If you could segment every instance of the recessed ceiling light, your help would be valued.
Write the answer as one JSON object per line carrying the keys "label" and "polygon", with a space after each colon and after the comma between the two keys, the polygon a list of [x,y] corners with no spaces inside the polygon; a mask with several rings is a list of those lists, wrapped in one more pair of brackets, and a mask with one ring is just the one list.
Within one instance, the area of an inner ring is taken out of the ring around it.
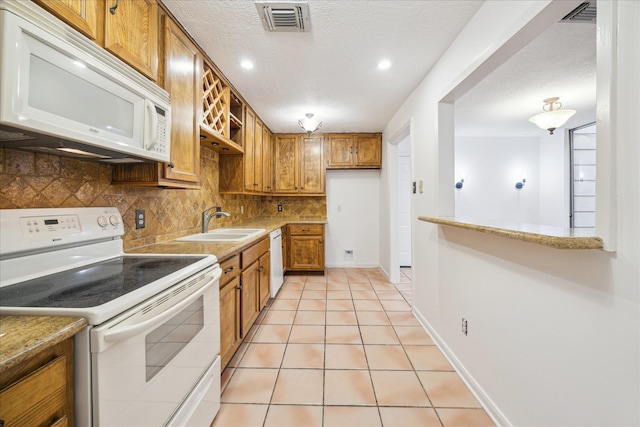
{"label": "recessed ceiling light", "polygon": [[381,60],[378,64],[378,68],[381,70],[385,70],[390,68],[391,66],[391,62],[388,60]]}
{"label": "recessed ceiling light", "polygon": [[254,66],[253,62],[252,62],[248,60],[244,60],[242,61],[241,62],[241,67],[245,69],[252,69]]}

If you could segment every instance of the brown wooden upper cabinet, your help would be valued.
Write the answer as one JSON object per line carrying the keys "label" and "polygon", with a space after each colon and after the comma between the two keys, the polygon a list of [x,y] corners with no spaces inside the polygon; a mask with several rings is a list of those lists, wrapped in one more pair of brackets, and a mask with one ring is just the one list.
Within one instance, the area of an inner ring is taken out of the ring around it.
{"label": "brown wooden upper cabinet", "polygon": [[382,149],[381,142],[381,134],[328,134],[326,143],[327,159],[327,169],[372,169],[381,168]]}
{"label": "brown wooden upper cabinet", "polygon": [[323,157],[323,136],[310,136],[295,134],[278,134],[275,138],[273,150],[273,161],[274,193],[296,195],[325,195],[325,173]]}
{"label": "brown wooden upper cabinet", "polygon": [[163,15],[164,57],[160,83],[171,95],[171,144],[169,164],[143,163],[114,165],[112,183],[151,186],[159,186],[175,188],[200,188],[200,140],[199,136],[202,113],[202,73],[203,63],[201,53],[188,37],[168,16]]}
{"label": "brown wooden upper cabinet", "polygon": [[34,0],[43,7],[130,65],[153,81],[157,81],[158,73],[158,6],[156,0]]}

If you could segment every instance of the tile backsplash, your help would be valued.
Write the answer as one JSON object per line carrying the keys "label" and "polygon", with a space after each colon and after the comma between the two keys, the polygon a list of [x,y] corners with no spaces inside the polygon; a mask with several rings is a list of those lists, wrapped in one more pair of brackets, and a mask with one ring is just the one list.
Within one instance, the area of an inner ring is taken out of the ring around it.
{"label": "tile backsplash", "polygon": [[[326,217],[326,197],[296,197],[233,195],[221,195],[218,191],[218,176],[219,154],[203,146],[201,154],[201,172],[202,188],[198,190],[111,185],[111,166],[50,155],[0,148],[0,209],[99,206],[116,206],[122,215],[125,227],[124,244],[125,250],[168,240],[201,231],[201,213],[211,206],[220,206],[233,216],[211,221],[210,228],[233,225],[252,218],[281,216],[303,218]],[[144,229],[135,229],[135,210],[145,209],[147,223]],[[278,204],[283,206],[282,212],[277,211]]]}

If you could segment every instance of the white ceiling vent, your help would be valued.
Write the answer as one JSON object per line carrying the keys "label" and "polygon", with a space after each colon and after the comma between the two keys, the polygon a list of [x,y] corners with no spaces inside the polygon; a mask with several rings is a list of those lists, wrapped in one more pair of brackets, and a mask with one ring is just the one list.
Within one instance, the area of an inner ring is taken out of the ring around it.
{"label": "white ceiling vent", "polygon": [[562,18],[561,22],[596,22],[597,10],[596,1],[590,1],[588,2],[584,2],[577,7],[572,11]]}
{"label": "white ceiling vent", "polygon": [[307,3],[293,2],[256,2],[256,6],[260,17],[264,27],[267,31],[284,32],[310,32],[309,9]]}

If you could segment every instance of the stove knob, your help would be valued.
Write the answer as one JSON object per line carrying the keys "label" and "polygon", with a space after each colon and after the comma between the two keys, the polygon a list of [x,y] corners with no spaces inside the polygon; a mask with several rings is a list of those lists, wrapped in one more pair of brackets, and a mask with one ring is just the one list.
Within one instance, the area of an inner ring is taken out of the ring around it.
{"label": "stove knob", "polygon": [[116,215],[112,215],[109,217],[109,221],[112,226],[116,226],[120,224],[120,221],[118,216]]}
{"label": "stove knob", "polygon": [[106,216],[102,215],[103,216],[98,217],[97,222],[100,227],[105,228],[109,223],[109,222]]}

